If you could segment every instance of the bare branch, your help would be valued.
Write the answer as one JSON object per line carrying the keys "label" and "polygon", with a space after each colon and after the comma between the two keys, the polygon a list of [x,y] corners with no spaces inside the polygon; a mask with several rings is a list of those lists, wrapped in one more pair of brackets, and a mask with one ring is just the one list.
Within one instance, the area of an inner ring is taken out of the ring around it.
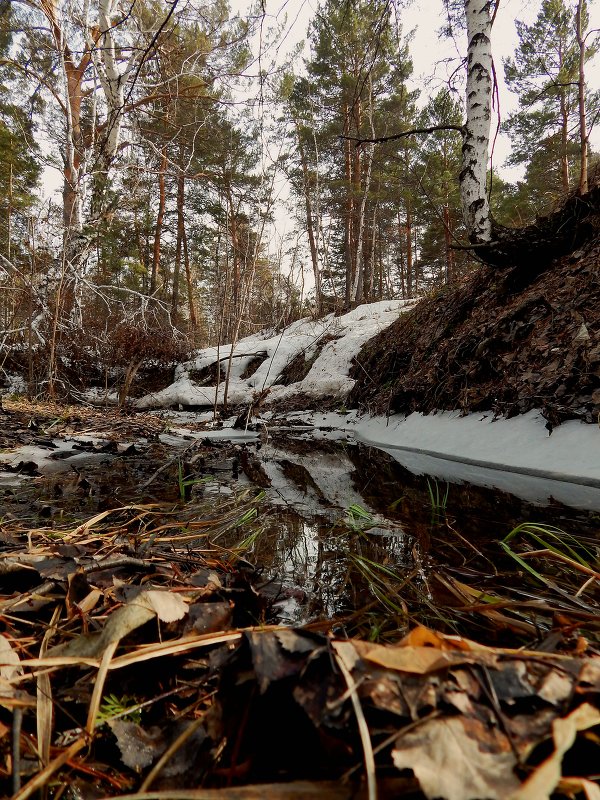
{"label": "bare branch", "polygon": [[446,125],[439,125],[422,128],[417,128],[396,134],[382,137],[370,138],[364,138],[341,135],[338,138],[342,140],[352,141],[356,143],[356,148],[364,144],[375,144],[398,140],[415,135],[429,134],[442,131],[456,131],[462,134],[464,133],[464,126],[452,124]]}

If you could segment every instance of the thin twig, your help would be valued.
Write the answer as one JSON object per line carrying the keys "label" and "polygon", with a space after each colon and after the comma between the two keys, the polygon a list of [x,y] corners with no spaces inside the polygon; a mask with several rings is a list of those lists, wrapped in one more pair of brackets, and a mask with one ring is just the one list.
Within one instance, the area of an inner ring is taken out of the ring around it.
{"label": "thin twig", "polygon": [[23,717],[23,709],[18,706],[13,709],[12,742],[12,790],[13,794],[17,794],[20,789],[21,773],[20,742]]}

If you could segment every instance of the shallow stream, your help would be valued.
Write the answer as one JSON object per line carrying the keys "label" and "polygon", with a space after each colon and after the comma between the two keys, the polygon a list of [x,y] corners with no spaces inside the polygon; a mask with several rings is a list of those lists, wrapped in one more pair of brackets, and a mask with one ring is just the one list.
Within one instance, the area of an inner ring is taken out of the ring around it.
{"label": "shallow stream", "polygon": [[[218,548],[234,548],[244,541],[244,558],[257,568],[259,591],[272,598],[270,621],[297,624],[337,618],[349,633],[374,638],[397,636],[415,622],[496,641],[516,630],[543,638],[551,634],[555,617],[561,613],[575,627],[597,617],[597,581],[587,579],[597,569],[600,491],[597,506],[587,498],[587,510],[577,510],[552,500],[543,505],[532,504],[508,492],[416,474],[384,451],[341,440],[334,431],[318,439],[305,430],[264,431],[257,438],[230,440],[227,430],[209,439],[172,434],[141,442],[99,444],[80,436],[54,449],[46,447],[44,460],[34,446],[22,454],[23,464],[34,464],[49,481],[44,497],[31,493],[17,502],[42,518],[84,509],[93,512],[128,502],[187,501],[215,505],[245,488],[260,494],[256,515],[212,543]],[[500,542],[519,526],[526,526],[510,545],[510,550],[541,550],[548,544],[567,558],[581,557],[589,572],[573,572],[555,554],[533,562],[515,559]],[[492,601],[509,612],[494,612],[493,620],[482,605]],[[527,569],[530,563],[539,572],[540,581]],[[13,489],[5,488],[5,499]]]}

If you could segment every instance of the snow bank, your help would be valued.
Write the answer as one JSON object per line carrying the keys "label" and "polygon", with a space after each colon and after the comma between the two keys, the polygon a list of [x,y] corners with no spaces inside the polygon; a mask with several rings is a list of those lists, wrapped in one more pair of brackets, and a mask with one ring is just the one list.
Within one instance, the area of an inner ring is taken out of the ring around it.
{"label": "snow bank", "polygon": [[462,417],[459,412],[440,412],[426,416],[419,413],[404,416],[364,419],[358,422],[355,431],[355,438],[383,449],[415,474],[428,474],[449,481],[464,481],[505,490],[531,502],[544,503],[551,498],[577,508],[600,509],[600,427],[573,420],[564,422],[549,434],[540,412],[533,411],[518,417],[494,419],[492,414],[472,414]]}
{"label": "snow bank", "polygon": [[[352,361],[366,342],[395,321],[401,313],[409,310],[416,304],[415,300],[391,300],[360,306],[339,318],[331,314],[318,320],[308,318],[295,322],[279,333],[263,332],[242,339],[234,346],[227,398],[229,404],[233,406],[250,403],[257,392],[270,388],[269,400],[279,400],[301,393],[311,398],[330,397],[343,400],[354,386],[355,381],[348,376]],[[145,396],[136,402],[136,408],[143,409],[177,406],[211,406],[216,402],[222,406],[224,398],[224,381],[217,386],[201,386],[193,380],[192,374],[215,364],[219,360],[225,371],[231,351],[231,344],[219,348],[213,347],[199,351],[195,358],[183,364],[177,369],[174,383],[162,390]],[[281,374],[287,365],[301,353],[308,362],[315,360],[304,380],[285,386],[280,383]],[[265,359],[250,376],[243,378],[250,364],[259,355]]]}

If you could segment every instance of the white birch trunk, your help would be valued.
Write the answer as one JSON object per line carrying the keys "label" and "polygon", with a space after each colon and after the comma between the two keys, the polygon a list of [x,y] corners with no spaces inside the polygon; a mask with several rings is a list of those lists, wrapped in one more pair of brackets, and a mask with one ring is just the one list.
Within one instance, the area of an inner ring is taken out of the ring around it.
{"label": "white birch trunk", "polygon": [[468,41],[466,101],[467,113],[463,142],[460,181],[462,209],[470,240],[475,244],[491,241],[491,223],[486,184],[491,118],[492,76],[491,33],[491,0],[464,0]]}
{"label": "white birch trunk", "polygon": [[[105,134],[102,138],[101,162],[105,171],[109,169],[119,147],[122,123],[125,112],[125,89],[128,75],[136,64],[135,48],[123,70],[120,69],[118,50],[114,36],[115,25],[112,18],[118,13],[117,0],[98,0],[98,26],[102,33],[97,47],[92,47],[92,58],[104,95],[107,116]],[[91,32],[88,32],[88,41],[91,42]]]}

